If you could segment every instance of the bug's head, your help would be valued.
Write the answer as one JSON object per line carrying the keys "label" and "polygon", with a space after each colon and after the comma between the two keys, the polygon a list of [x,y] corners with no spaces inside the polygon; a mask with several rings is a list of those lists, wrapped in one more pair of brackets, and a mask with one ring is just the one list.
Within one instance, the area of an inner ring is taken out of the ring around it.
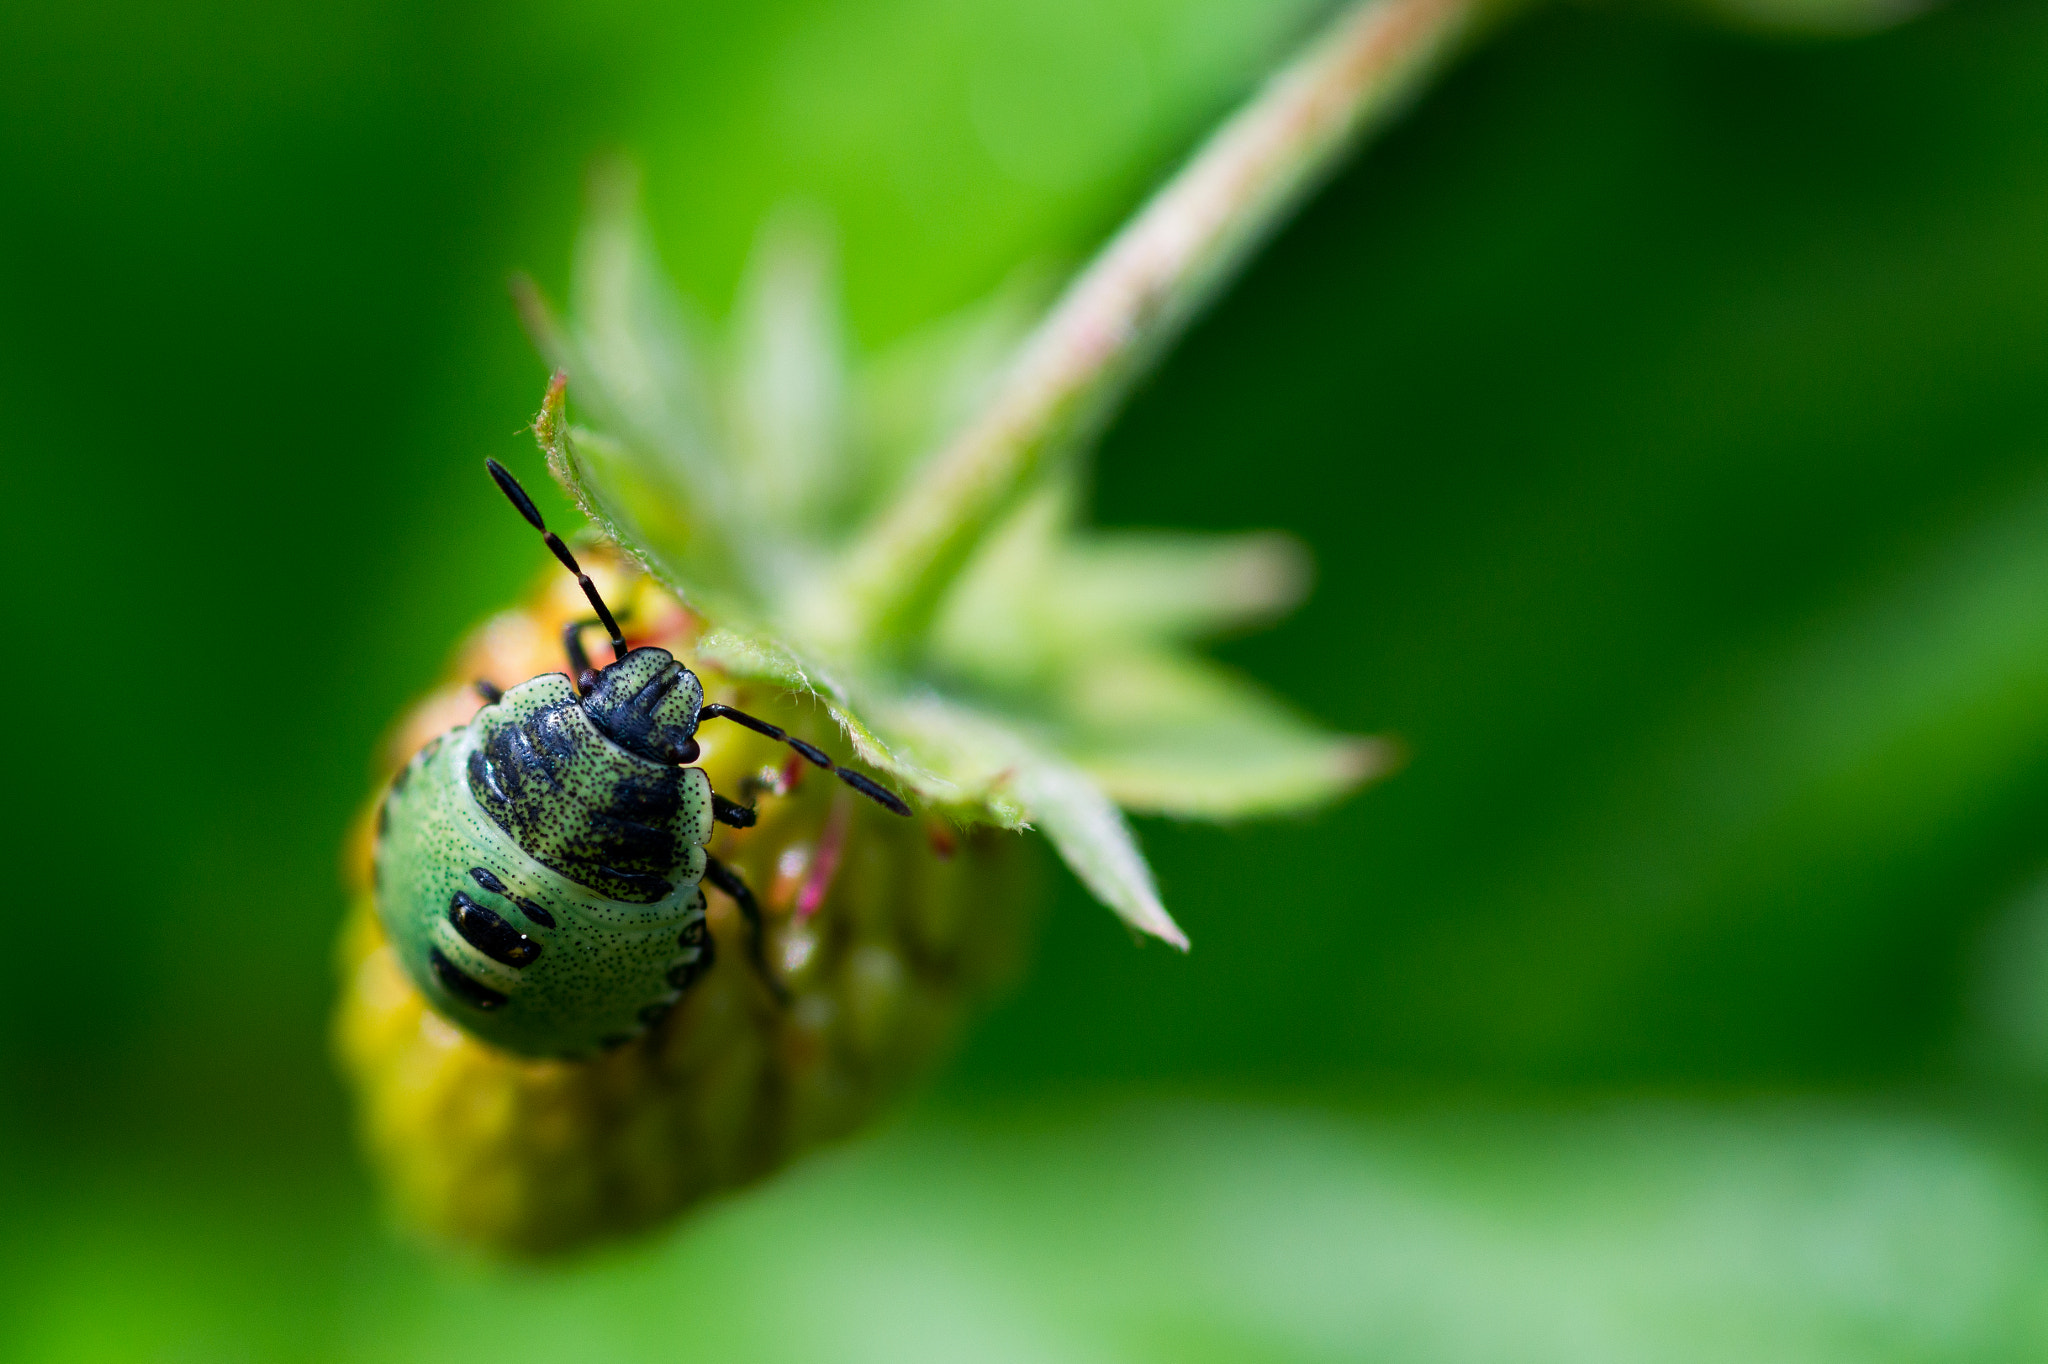
{"label": "bug's head", "polygon": [[669,764],[694,762],[699,752],[694,737],[704,694],[698,678],[664,649],[641,646],[596,673],[594,684],[587,688],[582,704],[595,725],[620,747],[653,761]]}

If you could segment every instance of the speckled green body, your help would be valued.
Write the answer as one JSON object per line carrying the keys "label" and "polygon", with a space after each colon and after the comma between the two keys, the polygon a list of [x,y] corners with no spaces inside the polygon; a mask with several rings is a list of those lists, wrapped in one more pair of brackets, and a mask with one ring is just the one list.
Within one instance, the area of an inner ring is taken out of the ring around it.
{"label": "speckled green body", "polygon": [[[467,723],[424,746],[394,781],[379,816],[374,860],[378,915],[407,974],[441,1014],[489,1043],[529,1056],[584,1056],[635,1037],[676,1002],[711,959],[701,881],[713,825],[711,785],[701,768],[658,762],[626,749],[597,724],[567,677],[549,673],[513,688]],[[695,677],[658,650],[642,650],[607,672],[635,670],[668,688],[657,701],[692,731],[702,693]]]}

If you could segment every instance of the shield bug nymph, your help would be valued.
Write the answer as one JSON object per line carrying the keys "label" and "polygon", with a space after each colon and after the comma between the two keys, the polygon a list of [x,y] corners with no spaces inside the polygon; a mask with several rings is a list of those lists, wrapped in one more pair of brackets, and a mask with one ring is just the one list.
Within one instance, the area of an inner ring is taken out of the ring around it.
{"label": "shield bug nymph", "polygon": [[[502,491],[578,581],[596,616],[565,627],[566,673],[547,673],[505,690],[479,682],[486,703],[471,720],[426,744],[395,777],[378,815],[374,868],[377,913],[405,971],[441,1014],[486,1041],[529,1056],[580,1056],[632,1039],[673,1006],[713,959],[702,885],[730,895],[748,926],[748,959],[774,993],[783,993],[765,960],[759,905],[739,874],[706,851],[716,822],[748,828],[755,812],[714,792],[698,760],[698,725],[721,718],[781,742],[899,816],[911,813],[900,797],[803,740],[730,706],[705,702],[700,678],[661,647],[628,648],[615,618],[592,581],[513,476],[493,459],[486,466]],[[614,660],[593,668],[581,639],[592,626],[607,631]]]}

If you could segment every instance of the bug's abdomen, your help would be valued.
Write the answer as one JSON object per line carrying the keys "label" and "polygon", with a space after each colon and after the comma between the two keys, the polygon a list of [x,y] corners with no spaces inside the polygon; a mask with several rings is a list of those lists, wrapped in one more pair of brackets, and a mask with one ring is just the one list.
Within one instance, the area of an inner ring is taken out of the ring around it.
{"label": "bug's abdomen", "polygon": [[[711,827],[709,783],[699,769],[673,769],[621,803],[599,803],[620,793],[619,774],[602,754],[581,753],[569,744],[528,766],[520,746],[500,738],[506,717],[542,710],[567,680],[542,678],[506,694],[507,701],[426,747],[394,782],[380,817],[375,862],[378,913],[408,974],[444,1015],[497,1046],[532,1055],[582,1055],[635,1035],[670,1006],[710,960],[699,881]],[[472,773],[495,764],[502,807],[489,806],[473,792]],[[623,877],[633,899],[604,893]],[[641,898],[657,878],[664,890],[657,898]],[[511,758],[492,760],[494,739]],[[663,838],[650,837],[624,825],[656,830]],[[662,826],[642,823],[666,810]]]}

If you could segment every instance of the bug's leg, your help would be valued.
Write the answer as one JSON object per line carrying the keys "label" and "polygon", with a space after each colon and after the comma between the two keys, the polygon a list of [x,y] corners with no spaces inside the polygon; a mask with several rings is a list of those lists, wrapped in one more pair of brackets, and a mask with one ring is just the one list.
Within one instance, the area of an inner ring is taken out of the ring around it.
{"label": "bug's leg", "polygon": [[[593,684],[588,680],[594,677],[595,670],[582,642],[582,632],[590,628],[606,626],[606,622],[594,617],[565,622],[561,638],[572,676],[579,691],[587,693]],[[629,611],[621,613],[622,617],[631,618]]]}
{"label": "bug's leg", "polygon": [[791,736],[776,726],[721,703],[703,705],[699,713],[699,722],[711,719],[726,719],[771,739],[785,743],[815,765],[831,772],[847,785],[894,813],[906,817],[911,814],[910,808],[900,798],[864,774],[837,765],[826,753],[803,740]]}
{"label": "bug's leg", "polygon": [[789,1000],[787,991],[771,972],[766,959],[764,931],[760,908],[751,890],[737,872],[715,857],[707,857],[704,880],[730,897],[738,907],[749,929],[749,957],[757,973],[779,1003],[787,1004]]}
{"label": "bug's leg", "polygon": [[472,687],[487,705],[495,704],[501,700],[503,695],[502,690],[486,679],[478,678],[473,681]]}
{"label": "bug's leg", "polygon": [[714,792],[712,798],[714,819],[729,826],[742,829],[753,827],[756,822],[756,811],[751,807],[736,803]]}
{"label": "bug's leg", "polygon": [[590,625],[600,623],[593,620],[572,620],[564,625],[562,632],[562,641],[569,664],[571,676],[580,681],[586,673],[592,671],[592,666],[581,639],[582,631]]}

